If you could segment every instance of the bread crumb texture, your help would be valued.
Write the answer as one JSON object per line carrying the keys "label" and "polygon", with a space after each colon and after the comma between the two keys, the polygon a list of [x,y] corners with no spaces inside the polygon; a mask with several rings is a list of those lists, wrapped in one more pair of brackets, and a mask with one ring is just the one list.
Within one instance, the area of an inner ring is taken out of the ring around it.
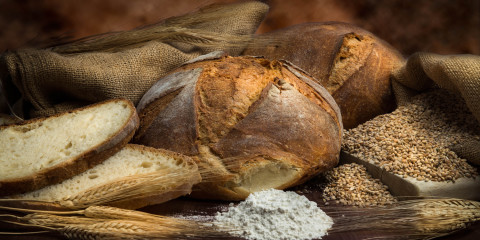
{"label": "bread crumb texture", "polygon": [[64,162],[78,157],[93,146],[97,146],[117,133],[125,124],[132,114],[132,110],[125,110],[130,107],[123,101],[111,101],[105,104],[100,104],[92,108],[87,108],[38,121],[29,122],[25,124],[8,126],[0,129],[0,178],[7,179],[21,178],[26,176],[33,175],[45,169],[51,168]]}
{"label": "bread crumb texture", "polygon": [[15,196],[14,198],[23,199],[29,199],[49,201],[59,201],[69,197],[73,197],[85,191],[102,185],[111,183],[120,179],[131,176],[163,171],[170,173],[177,171],[183,171],[187,164],[178,157],[174,157],[170,154],[165,154],[155,149],[151,150],[142,146],[136,146],[128,145],[120,151],[102,163],[87,171],[55,185],[48,186],[42,189],[24,194]]}

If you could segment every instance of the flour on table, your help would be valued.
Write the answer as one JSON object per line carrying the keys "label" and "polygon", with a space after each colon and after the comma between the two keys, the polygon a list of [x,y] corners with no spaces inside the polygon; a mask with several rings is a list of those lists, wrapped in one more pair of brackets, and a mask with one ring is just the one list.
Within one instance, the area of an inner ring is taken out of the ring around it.
{"label": "flour on table", "polygon": [[214,224],[221,229],[230,229],[230,234],[236,236],[254,240],[295,239],[321,239],[333,225],[333,220],[320,209],[315,202],[309,201],[306,197],[299,195],[294,192],[288,192],[274,189],[270,189],[250,194],[247,199],[235,206],[232,203],[226,212],[217,212],[215,217]]}

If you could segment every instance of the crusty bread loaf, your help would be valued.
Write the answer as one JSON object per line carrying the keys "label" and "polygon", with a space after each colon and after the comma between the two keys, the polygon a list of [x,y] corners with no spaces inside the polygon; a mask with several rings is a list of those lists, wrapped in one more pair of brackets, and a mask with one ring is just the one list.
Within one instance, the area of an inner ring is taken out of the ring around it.
{"label": "crusty bread loaf", "polygon": [[352,128],[378,115],[392,111],[395,107],[395,99],[391,87],[390,77],[393,70],[402,66],[404,60],[400,53],[384,41],[365,30],[351,24],[334,22],[325,23],[305,23],[256,36],[251,44],[244,50],[243,55],[263,56],[270,59],[283,59],[289,61],[303,69],[315,78],[326,88],[336,101],[340,108],[345,129]]}
{"label": "crusty bread loaf", "polygon": [[36,207],[43,206],[53,207],[56,203],[61,206],[72,208],[83,208],[92,205],[108,205],[132,209],[138,208],[149,205],[161,203],[175,198],[190,193],[193,185],[201,180],[197,166],[191,158],[177,153],[161,149],[157,149],[140,145],[127,144],[124,148],[108,159],[89,170],[64,181],[35,191],[10,197],[16,199],[46,201],[48,203],[33,203]]}
{"label": "crusty bread loaf", "polygon": [[282,189],[302,183],[318,173],[334,167],[338,162],[342,128],[340,112],[333,99],[326,90],[301,70],[286,62],[274,61],[251,57],[226,57],[210,59],[203,57],[197,62],[192,62],[176,70],[157,82],[144,96],[137,107],[140,116],[141,126],[134,140],[138,143],[159,148],[165,148],[191,156],[195,159],[201,171],[203,180],[192,193],[194,197],[232,200],[240,200],[245,198],[252,192],[270,188]]}
{"label": "crusty bread loaf", "polygon": [[0,126],[0,196],[22,193],[35,190],[50,184],[54,184],[69,178],[86,170],[101,162],[121,149],[132,137],[139,123],[135,107],[130,101],[118,99],[106,101],[69,112],[50,117],[30,120],[17,125]]}

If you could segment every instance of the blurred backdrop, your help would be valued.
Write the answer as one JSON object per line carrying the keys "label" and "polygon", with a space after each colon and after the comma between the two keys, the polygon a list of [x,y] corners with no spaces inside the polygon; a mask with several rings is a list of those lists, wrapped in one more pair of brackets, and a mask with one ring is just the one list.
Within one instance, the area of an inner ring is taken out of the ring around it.
{"label": "blurred backdrop", "polygon": [[[263,0],[272,7],[267,17],[258,30],[258,33],[266,32],[304,22],[339,21],[353,23],[370,31],[391,44],[406,56],[418,51],[425,51],[443,54],[468,53],[480,55],[480,0],[331,0]],[[232,0],[77,0],[0,0],[0,51],[25,47],[40,47],[56,41],[70,40],[106,32],[127,30],[143,25],[155,23],[172,16],[182,15],[207,5],[222,2],[236,2]]]}

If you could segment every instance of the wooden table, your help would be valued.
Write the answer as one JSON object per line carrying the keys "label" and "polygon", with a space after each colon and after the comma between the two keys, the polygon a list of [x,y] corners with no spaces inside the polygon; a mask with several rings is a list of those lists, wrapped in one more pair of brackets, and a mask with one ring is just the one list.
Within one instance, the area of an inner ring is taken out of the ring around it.
{"label": "wooden table", "polygon": [[[139,210],[151,213],[178,217],[180,215],[185,217],[192,216],[213,216],[216,212],[224,210],[228,207],[229,202],[197,200],[186,198],[180,198],[163,204],[145,207]],[[331,233],[323,238],[325,240],[354,240],[367,239],[377,237],[382,237],[383,235],[373,231],[350,231],[352,232]],[[480,222],[477,222],[466,229],[438,239],[443,240],[476,240],[480,239]],[[40,240],[55,240],[62,239],[61,236],[54,234],[39,234],[35,235],[26,235],[4,236],[0,235],[0,239],[25,240],[39,239]],[[306,196],[310,198],[315,198],[315,193]],[[239,238],[230,238],[234,240]]]}
{"label": "wooden table", "polygon": [[[214,216],[217,211],[224,211],[228,208],[229,202],[200,200],[183,197],[162,204],[145,207],[139,210],[150,213],[177,217],[181,216],[185,217],[198,216]],[[375,231],[349,231],[351,232],[331,233],[323,238],[325,240],[352,240],[369,239],[385,236]],[[477,222],[466,229],[438,239],[445,240],[476,240],[480,239],[480,222]],[[27,240],[37,239],[42,240],[55,240],[62,239],[61,236],[53,234],[40,234],[35,236],[27,235],[20,235],[10,236],[0,235],[0,239]],[[311,189],[307,183],[305,186],[301,186],[294,189],[301,192],[309,199],[318,203],[321,208],[323,204],[321,193],[317,191],[301,191],[307,189]],[[0,231],[7,231],[4,229],[0,229]],[[231,239],[239,239],[237,238],[228,238]]]}

